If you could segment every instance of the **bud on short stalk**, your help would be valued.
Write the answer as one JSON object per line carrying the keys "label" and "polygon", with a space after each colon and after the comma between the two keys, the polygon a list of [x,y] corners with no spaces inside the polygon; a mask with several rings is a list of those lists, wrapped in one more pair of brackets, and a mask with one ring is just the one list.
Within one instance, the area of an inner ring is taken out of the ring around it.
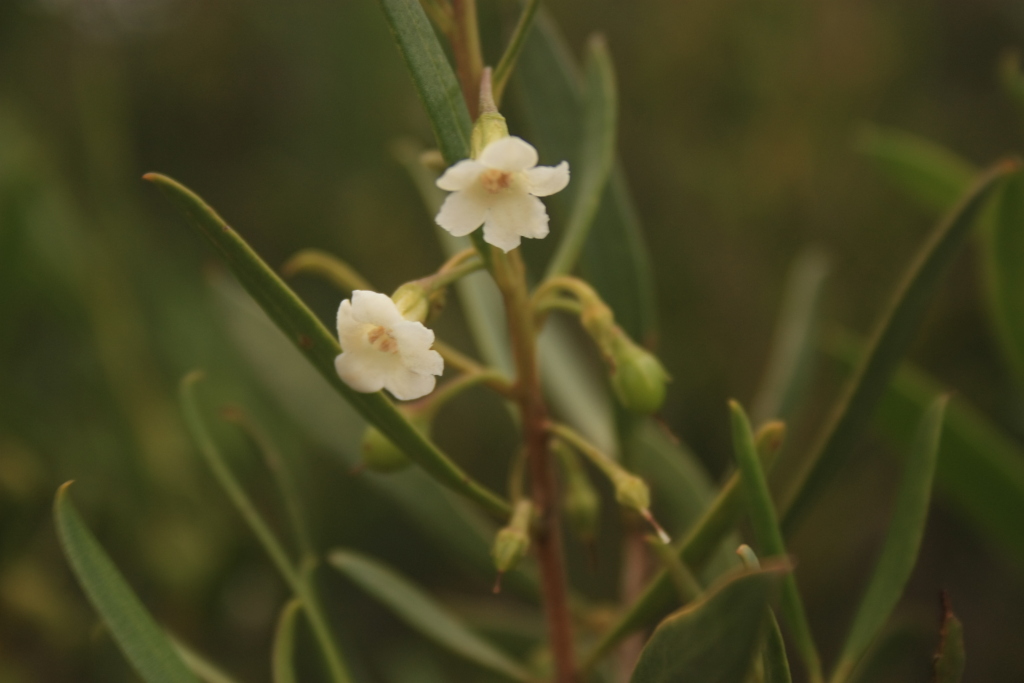
{"label": "bud on short stalk", "polygon": [[403,284],[393,293],[391,297],[403,318],[422,323],[426,322],[431,312],[431,299],[430,294],[424,286],[418,281],[414,281]]}
{"label": "bud on short stalk", "polygon": [[611,373],[611,381],[613,389],[622,406],[631,412],[639,414],[649,414],[658,411],[665,400],[666,388],[669,377],[662,364],[654,354],[636,344],[623,334],[616,340],[612,357],[613,367]]}
{"label": "bud on short stalk", "polygon": [[495,585],[494,593],[500,592],[500,578],[506,572],[514,568],[525,556],[529,548],[530,541],[529,532],[533,508],[532,501],[524,498],[516,502],[509,524],[497,533],[492,549],[492,555],[498,574],[498,579]]}

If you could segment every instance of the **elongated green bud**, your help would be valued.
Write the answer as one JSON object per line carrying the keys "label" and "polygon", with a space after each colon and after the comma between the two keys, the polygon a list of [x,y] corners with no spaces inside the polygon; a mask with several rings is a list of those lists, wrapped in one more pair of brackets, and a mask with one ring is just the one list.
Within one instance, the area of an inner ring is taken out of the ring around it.
{"label": "elongated green bud", "polygon": [[648,510],[650,506],[650,491],[648,485],[639,477],[621,470],[611,479],[615,489],[616,501],[623,506],[641,512]]}
{"label": "elongated green bud", "polygon": [[495,588],[496,593],[500,591],[500,576],[515,567],[528,551],[530,542],[529,529],[533,508],[531,500],[523,498],[516,502],[509,524],[497,533],[492,548],[492,557],[499,575]]}
{"label": "elongated green bud", "polygon": [[648,414],[656,412],[664,402],[669,375],[657,357],[647,350],[637,345],[623,335],[613,346],[611,381],[613,389],[622,406],[631,412],[639,414]]}
{"label": "elongated green bud", "polygon": [[431,311],[431,299],[426,289],[421,283],[414,281],[403,284],[393,293],[391,297],[402,316],[408,320],[425,323]]}

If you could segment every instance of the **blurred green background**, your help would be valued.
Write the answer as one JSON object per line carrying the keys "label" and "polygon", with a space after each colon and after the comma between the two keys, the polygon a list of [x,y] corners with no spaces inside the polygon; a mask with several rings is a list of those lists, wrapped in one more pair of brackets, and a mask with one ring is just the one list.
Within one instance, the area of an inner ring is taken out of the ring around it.
{"label": "blurred green background", "polygon": [[[248,681],[266,681],[271,628],[285,591],[198,459],[181,426],[174,395],[177,379],[196,366],[208,370],[211,401],[239,403],[265,423],[300,469],[322,547],[343,543],[381,556],[438,591],[487,596],[488,578],[448,561],[398,512],[281,411],[236,343],[214,290],[226,287],[209,251],[139,178],[146,171],[166,172],[200,192],[275,267],[304,246],[325,249],[353,264],[384,292],[434,269],[443,257],[417,192],[391,151],[396,138],[431,144],[428,123],[377,5],[371,0],[7,0],[0,4],[0,682],[133,680],[67,571],[51,526],[49,507],[54,489],[67,479],[90,524],[152,610],[173,630]],[[605,32],[617,67],[620,95],[619,151],[648,240],[658,290],[661,356],[674,379],[663,417],[718,477],[730,466],[725,399],[752,400],[766,358],[787,267],[802,247],[820,247],[832,264],[825,307],[827,322],[864,333],[934,219],[893,189],[853,147],[864,122],[895,126],[939,141],[981,165],[1021,148],[1024,118],[997,86],[995,68],[1005,49],[1024,46],[1024,4],[1016,0],[725,0],[551,0],[547,5],[578,53],[591,31]],[[880,680],[927,681],[941,588],[948,589],[967,630],[968,681],[1009,681],[1024,678],[1024,570],[987,543],[937,498],[916,577],[893,625],[906,632],[907,654]],[[825,657],[834,654],[884,529],[894,466],[884,440],[869,438],[792,547]],[[968,252],[946,282],[913,355],[916,361],[1015,435],[1024,435],[1024,403],[998,355],[977,292],[976,264]],[[461,670],[335,576],[325,576],[328,605],[356,668],[390,681],[396,653],[436,655],[452,681]],[[491,456],[510,452],[513,436],[495,400],[459,401],[439,424],[438,439],[486,481],[501,485]],[[480,0],[486,56],[496,61],[517,12],[512,0]],[[222,436],[258,500],[271,500],[273,489],[245,442],[226,429]],[[842,376],[823,362],[810,408],[794,426],[798,448]],[[320,282],[298,280],[296,288],[329,321],[339,296]],[[606,557],[597,574],[581,578],[592,598],[613,598],[616,560]],[[467,350],[472,348],[456,307],[439,322],[438,333]],[[525,133],[512,88],[506,107],[514,133]]]}

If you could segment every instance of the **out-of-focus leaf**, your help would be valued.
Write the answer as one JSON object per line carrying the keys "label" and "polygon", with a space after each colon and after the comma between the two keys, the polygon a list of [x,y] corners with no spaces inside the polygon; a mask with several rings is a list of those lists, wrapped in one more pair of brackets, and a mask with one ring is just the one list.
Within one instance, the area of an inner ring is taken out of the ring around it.
{"label": "out-of-focus leaf", "polygon": [[999,75],[1003,89],[1019,106],[1024,107],[1024,73],[1021,69],[1021,57],[1019,52],[1011,49],[1004,54],[1000,64]]}
{"label": "out-of-focus leaf", "polygon": [[870,126],[864,129],[858,139],[857,146],[860,152],[871,159],[880,169],[891,183],[905,191],[913,198],[926,208],[939,213],[949,210],[969,188],[977,173],[977,168],[953,152],[931,141],[909,133],[897,130]]}
{"label": "out-of-focus leaf", "polygon": [[996,333],[1004,353],[1017,375],[1019,381],[1024,382],[1024,174],[1017,174],[1004,184],[983,229],[982,256],[989,307]]}
{"label": "out-of-focus leaf", "polygon": [[191,671],[204,683],[237,683],[237,681],[200,653],[178,640],[168,633],[167,635],[178,653]]}
{"label": "out-of-focus leaf", "polygon": [[935,656],[933,667],[933,683],[960,683],[965,669],[965,654],[963,626],[950,607],[947,598],[944,602],[944,611],[939,648]]}
{"label": "out-of-focus leaf", "polygon": [[[745,492],[751,525],[763,556],[781,558],[787,555],[774,504],[765,475],[760,464],[754,437],[748,418],[739,403],[730,401],[732,439],[735,456],[741,476],[741,483]],[[806,615],[805,608],[794,577],[791,572],[783,578],[782,591],[782,603],[783,615],[792,632],[811,681],[822,681],[821,664]]]}
{"label": "out-of-focus leaf", "polygon": [[[936,483],[939,493],[997,547],[1011,556],[1020,566],[1024,566],[1024,526],[1017,521],[1024,518],[1024,450],[963,398],[954,397],[949,404],[937,466]],[[876,423],[883,433],[901,448],[909,449],[913,443],[915,422],[935,396],[945,390],[938,381],[910,364],[903,364],[885,394],[875,417]],[[847,337],[829,347],[829,353],[851,369],[863,347]]]}
{"label": "out-of-focus leaf", "polygon": [[600,206],[603,194],[615,162],[616,129],[618,114],[618,97],[614,70],[605,40],[598,35],[589,40],[585,68],[586,88],[583,103],[583,132],[578,164],[573,169],[573,180],[577,185],[574,192],[574,203],[557,249],[547,269],[547,276],[566,275],[573,270],[580,255]]}
{"label": "out-of-focus leaf", "polygon": [[343,398],[418,464],[442,484],[472,500],[490,513],[500,518],[507,518],[510,508],[505,501],[473,480],[463,470],[413,427],[381,392],[365,394],[354,391],[339,378],[334,368],[334,359],[341,351],[338,342],[297,296],[260,258],[239,235],[194,193],[171,179],[158,174],[149,174],[145,177],[156,184],[172,203],[182,211],[193,225],[211,244],[246,289],[285,335],[301,350],[308,360]]}
{"label": "out-of-focus leaf", "polygon": [[910,265],[874,332],[864,359],[847,385],[795,478],[783,514],[783,528],[788,534],[808,510],[825,486],[840,469],[848,454],[865,427],[905,353],[913,340],[934,293],[991,196],[1005,178],[1019,169],[1019,161],[1007,160],[997,164],[983,174],[971,190],[932,234]]}
{"label": "out-of-focus leaf", "polygon": [[154,621],[85,524],[66,493],[70,482],[58,490],[54,505],[54,514],[59,537],[65,555],[90,601],[102,617],[118,645],[140,677],[148,683],[198,683],[198,679],[192,673],[162,630]]}
{"label": "out-of-focus leaf", "polygon": [[645,646],[631,678],[631,683],[743,683],[751,668],[764,629],[766,609],[782,578],[789,570],[787,565],[767,563],[763,569],[739,573],[726,579],[707,593],[705,597],[665,619],[657,628]]}
{"label": "out-of-focus leaf", "polygon": [[[656,335],[656,309],[650,260],[639,223],[621,171],[615,168],[607,185],[580,259],[581,272],[613,310],[617,321],[635,340],[650,342]],[[535,19],[513,79],[519,91],[519,99],[527,119],[532,141],[538,148],[545,163],[568,160],[572,169],[583,168],[581,141],[584,104],[582,81],[570,52],[550,16],[542,8]],[[566,191],[549,199],[565,208],[576,200],[577,182],[571,182]]]}
{"label": "out-of-focus leaf", "polygon": [[[226,326],[259,377],[282,409],[319,445],[335,455],[350,469],[359,462],[359,446],[366,423],[359,416],[304,359],[299,351],[284,338],[265,314],[235,281],[226,276],[215,276],[211,283]],[[494,572],[489,550],[494,532],[493,525],[466,502],[452,494],[419,469],[411,468],[402,472],[386,475],[363,472],[362,480],[396,504],[412,522],[457,560],[468,563],[488,577]],[[536,585],[523,571],[515,570],[508,573],[503,582],[506,588],[530,595],[536,594]]]}
{"label": "out-of-focus leaf", "polygon": [[296,678],[294,670],[294,657],[295,635],[298,617],[302,607],[301,601],[294,599],[286,604],[279,617],[275,633],[271,657],[273,683],[296,683]]}
{"label": "out-of-focus leaf", "polygon": [[821,297],[828,271],[827,259],[819,250],[809,249],[800,253],[789,268],[781,309],[774,333],[769,360],[752,408],[752,418],[755,425],[774,418],[788,418],[807,384],[813,359],[817,349]]}
{"label": "out-of-focus leaf", "polygon": [[841,683],[847,680],[877,637],[899,600],[916,563],[927,519],[943,424],[948,397],[941,396],[931,402],[920,422],[914,444],[908,454],[893,513],[882,552],[864,596],[861,600],[832,678],[833,683]]}
{"label": "out-of-focus leaf", "polygon": [[768,626],[762,653],[762,658],[765,683],[792,683],[791,673],[784,642],[778,623],[770,607],[767,611]]}
{"label": "out-of-focus leaf", "polygon": [[379,0],[393,35],[404,58],[428,115],[441,152],[446,162],[450,165],[469,156],[472,122],[458,82],[431,24],[418,0]]}
{"label": "out-of-focus leaf", "polygon": [[414,629],[455,654],[514,680],[524,681],[532,679],[530,673],[520,664],[479,635],[471,630],[419,588],[383,564],[366,556],[347,550],[333,550],[328,557],[329,563],[387,606],[401,619]]}

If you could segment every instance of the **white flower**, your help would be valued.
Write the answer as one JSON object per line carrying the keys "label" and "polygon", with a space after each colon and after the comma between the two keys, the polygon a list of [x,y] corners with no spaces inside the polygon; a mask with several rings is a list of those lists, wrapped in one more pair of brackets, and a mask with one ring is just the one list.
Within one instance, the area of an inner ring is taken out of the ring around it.
{"label": "white flower", "polygon": [[549,234],[548,216],[543,203],[537,198],[557,193],[566,187],[569,181],[568,163],[564,161],[556,167],[537,166],[538,156],[534,147],[518,137],[508,135],[487,145],[477,159],[462,160],[446,170],[436,183],[439,188],[452,192],[445,201],[436,218],[437,224],[457,237],[467,235],[484,224],[484,241],[507,252],[519,245],[521,237],[542,238]]}
{"label": "white flower", "polygon": [[337,317],[338,334],[343,353],[335,358],[335,368],[340,378],[356,391],[370,393],[385,389],[402,401],[415,399],[430,393],[435,387],[435,376],[443,373],[443,360],[439,353],[430,348],[434,341],[434,333],[421,323],[403,318],[393,300],[386,295],[370,291],[355,290],[350,300],[342,300]]}

